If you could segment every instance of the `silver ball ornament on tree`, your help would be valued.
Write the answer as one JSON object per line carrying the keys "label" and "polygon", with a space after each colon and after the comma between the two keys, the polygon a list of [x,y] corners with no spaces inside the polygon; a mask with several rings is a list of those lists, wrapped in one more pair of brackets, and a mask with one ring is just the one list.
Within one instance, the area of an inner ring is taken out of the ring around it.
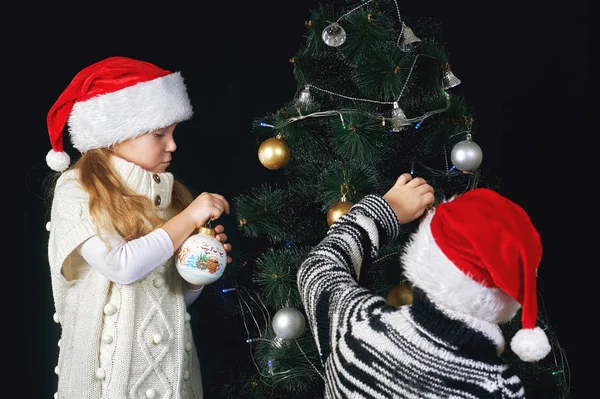
{"label": "silver ball ornament on tree", "polygon": [[464,172],[469,173],[475,171],[480,165],[483,159],[483,155],[481,147],[473,141],[470,134],[468,134],[466,139],[455,144],[451,152],[451,160],[453,165],[458,169]]}
{"label": "silver ball ornament on tree", "polygon": [[322,40],[329,46],[333,47],[337,47],[341,45],[345,42],[346,38],[346,32],[337,22],[333,22],[324,29],[321,36]]}
{"label": "silver ball ornament on tree", "polygon": [[298,309],[291,307],[286,307],[277,311],[273,318],[272,323],[273,330],[279,338],[286,339],[295,339],[301,336],[305,329],[306,323],[304,315]]}

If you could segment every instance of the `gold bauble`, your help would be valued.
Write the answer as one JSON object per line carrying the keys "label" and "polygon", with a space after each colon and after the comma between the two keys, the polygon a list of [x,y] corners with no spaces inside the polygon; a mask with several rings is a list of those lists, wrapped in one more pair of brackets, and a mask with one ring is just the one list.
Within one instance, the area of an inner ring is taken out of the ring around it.
{"label": "gold bauble", "polygon": [[258,152],[258,156],[261,163],[264,166],[268,169],[273,170],[279,169],[287,165],[290,159],[290,150],[287,144],[281,139],[277,137],[266,139],[260,146]]}
{"label": "gold bauble", "polygon": [[397,309],[402,306],[412,304],[413,298],[412,290],[410,286],[405,282],[401,282],[400,284],[393,287],[390,290],[387,294],[386,299],[387,304],[393,306]]}
{"label": "gold bauble", "polygon": [[331,206],[332,207],[328,210],[327,217],[328,225],[331,226],[337,219],[345,214],[349,211],[353,204],[352,202],[344,201],[340,201]]}

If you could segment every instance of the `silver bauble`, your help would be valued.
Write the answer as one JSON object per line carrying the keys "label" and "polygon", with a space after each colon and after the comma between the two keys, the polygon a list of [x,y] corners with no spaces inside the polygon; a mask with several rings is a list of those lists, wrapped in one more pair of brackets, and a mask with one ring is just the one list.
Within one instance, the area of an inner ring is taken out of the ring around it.
{"label": "silver bauble", "polygon": [[346,38],[346,32],[337,22],[333,22],[333,23],[327,26],[323,31],[321,36],[323,41],[329,46],[333,47],[337,47],[341,45],[345,42]]}
{"label": "silver bauble", "polygon": [[464,172],[473,172],[479,167],[483,159],[483,154],[480,146],[469,137],[465,140],[461,141],[454,145],[451,152],[451,161],[456,168]]}
{"label": "silver bauble", "polygon": [[306,323],[304,315],[298,309],[291,307],[287,307],[279,310],[277,312],[273,317],[272,324],[273,329],[277,336],[284,339],[295,339],[301,336],[305,329]]}

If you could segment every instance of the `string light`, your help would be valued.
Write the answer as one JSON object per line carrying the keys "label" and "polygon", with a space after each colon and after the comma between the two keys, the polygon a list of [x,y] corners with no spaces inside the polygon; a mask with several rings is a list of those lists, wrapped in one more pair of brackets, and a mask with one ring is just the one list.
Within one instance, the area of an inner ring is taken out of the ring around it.
{"label": "string light", "polygon": [[[321,92],[338,97],[357,102],[367,102],[382,105],[397,105],[404,92],[411,77],[417,61],[420,56],[432,57],[425,54],[417,54],[414,59],[404,84],[397,98],[393,101],[381,101],[356,97],[348,96],[310,84],[306,84],[305,87],[309,87]],[[283,126],[310,117],[323,117],[338,114],[342,120],[342,124],[345,128],[345,123],[342,117],[342,113],[354,113],[359,112],[356,110],[333,110],[329,111],[322,111],[287,119]],[[422,115],[415,117],[406,119],[409,123],[417,122],[417,129],[422,124],[425,119],[433,115],[445,112],[450,108],[450,96],[445,90],[446,103],[445,107],[426,112]],[[385,118],[378,114],[374,114],[369,112],[362,112],[378,119],[382,119],[382,125],[385,126],[385,120],[393,121],[393,118]]]}
{"label": "string light", "polygon": [[269,359],[267,363],[268,364],[269,372],[272,376],[274,374],[273,369],[273,360],[271,359]]}
{"label": "string light", "polygon": [[[309,84],[305,84],[304,90],[308,91],[310,87],[327,94],[353,101],[364,102],[368,102],[383,105],[393,105],[399,102],[409,82],[418,59],[423,56],[436,59],[428,54],[416,54],[414,58],[405,82],[397,98],[392,101],[380,101],[369,99],[348,96]],[[444,92],[448,100],[446,107],[427,112],[423,115],[418,117],[407,119],[408,122],[418,122],[414,129],[418,129],[426,118],[435,114],[443,112],[449,109],[450,105],[448,92]],[[395,44],[402,50],[401,39],[404,33],[407,28],[402,19],[399,6],[397,0],[394,0],[396,11],[401,28]],[[339,17],[334,23],[335,25],[352,13],[372,2],[372,0],[368,0],[350,10]],[[305,117],[316,116],[314,113],[300,118],[291,118],[288,123],[294,122]],[[382,121],[382,125],[385,126],[386,117]],[[342,119],[342,125],[345,129],[345,124]],[[322,114],[318,116],[328,116]],[[327,111],[331,113],[336,111]],[[443,91],[446,88],[442,87]]]}

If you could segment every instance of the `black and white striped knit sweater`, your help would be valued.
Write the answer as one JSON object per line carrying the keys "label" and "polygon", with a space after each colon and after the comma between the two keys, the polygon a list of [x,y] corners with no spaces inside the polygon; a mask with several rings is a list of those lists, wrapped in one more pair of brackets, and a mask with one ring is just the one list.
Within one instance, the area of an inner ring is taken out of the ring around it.
{"label": "black and white striped knit sweater", "polygon": [[325,371],[325,398],[523,398],[525,394],[521,381],[497,354],[504,348],[504,340],[498,326],[475,319],[465,314],[442,309],[431,302],[423,291],[415,287],[413,291],[413,303],[398,310],[386,304],[385,299],[357,284],[361,266],[367,264],[376,258],[380,247],[397,237],[400,226],[394,211],[380,195],[368,195],[331,226],[326,237],[310,253],[299,269],[298,282],[309,325],[314,336]]}

